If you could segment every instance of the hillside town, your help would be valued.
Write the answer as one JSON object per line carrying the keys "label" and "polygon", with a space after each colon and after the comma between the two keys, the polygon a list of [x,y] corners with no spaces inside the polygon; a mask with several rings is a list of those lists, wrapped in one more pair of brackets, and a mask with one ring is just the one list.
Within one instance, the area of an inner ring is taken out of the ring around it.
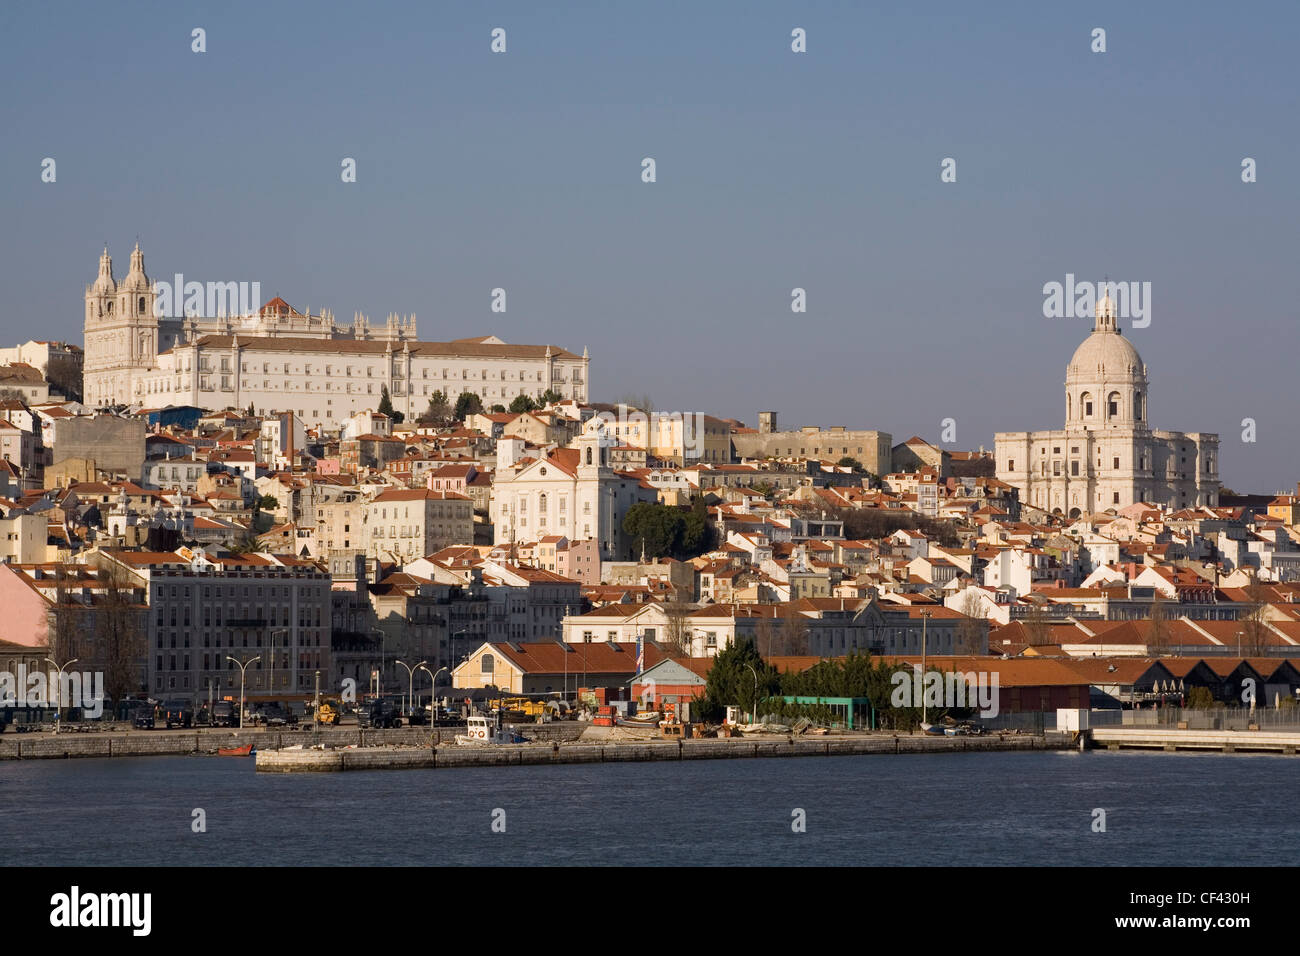
{"label": "hillside town", "polygon": [[759,411],[753,425],[703,412],[663,411],[648,400],[592,401],[587,393],[592,357],[552,345],[511,345],[492,335],[441,343],[420,341],[414,316],[346,325],[275,298],[251,313],[159,319],[139,246],[120,281],[106,250],[86,295],[85,344],[33,341],[0,351],[0,599],[6,611],[0,672],[70,661],[105,674],[110,697],[294,700],[349,682],[367,694],[414,686],[414,661],[443,698],[489,691],[574,700],[598,687],[608,700],[650,695],[656,709],[702,695],[713,657],[744,643],[783,674],[856,655],[906,662],[924,656],[968,670],[997,671],[1004,714],[1077,707],[1141,708],[1195,697],[1238,705],[1247,680],[1264,708],[1295,707],[1300,669],[1300,490],[1242,495],[1220,485],[1217,435],[1149,429],[1146,367],[1118,328],[1108,299],[1097,304],[1096,324],[1068,366],[1064,430],[999,433],[994,449],[963,449],[859,426],[783,428],[775,411]]}

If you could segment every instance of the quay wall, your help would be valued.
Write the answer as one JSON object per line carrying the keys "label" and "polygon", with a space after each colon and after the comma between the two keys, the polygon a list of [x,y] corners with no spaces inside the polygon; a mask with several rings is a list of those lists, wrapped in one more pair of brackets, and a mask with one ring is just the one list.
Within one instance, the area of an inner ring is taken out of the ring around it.
{"label": "quay wall", "polygon": [[383,748],[339,751],[258,751],[255,768],[260,772],[319,772],[372,769],[442,768],[582,763],[601,763],[743,758],[1000,751],[1035,751],[1070,748],[1070,736],[1053,734],[1045,736],[1028,736],[945,738],[918,736],[850,735],[811,739],[793,737],[626,741],[614,743],[567,743],[477,746],[439,746],[423,750]]}
{"label": "quay wall", "polygon": [[[425,749],[442,744],[454,744],[454,735],[464,728],[405,727],[398,729],[360,729],[353,727],[330,727],[317,730],[283,730],[249,729],[242,730],[140,731],[73,733],[18,734],[11,731],[0,735],[0,759],[30,759],[215,754],[219,748],[232,748],[252,744],[258,750],[276,750],[300,744],[306,747],[322,744],[328,747],[416,747]],[[551,724],[515,725],[519,731],[536,740],[551,742],[576,740],[588,725],[580,722],[559,722]]]}

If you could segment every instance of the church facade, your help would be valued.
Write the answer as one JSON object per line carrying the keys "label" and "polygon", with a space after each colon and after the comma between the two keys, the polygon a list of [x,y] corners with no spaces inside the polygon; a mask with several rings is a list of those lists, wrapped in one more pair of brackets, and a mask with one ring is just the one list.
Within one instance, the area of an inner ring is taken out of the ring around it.
{"label": "church facade", "polygon": [[1107,294],[1097,305],[1095,329],[1076,351],[1067,368],[1065,427],[1061,430],[999,433],[994,437],[997,478],[1019,489],[1022,506],[1069,516],[1119,509],[1138,502],[1175,508],[1217,505],[1219,500],[1218,435],[1152,430],[1148,421],[1148,371],[1136,349],[1119,331],[1113,303]]}
{"label": "church facade", "polygon": [[95,407],[122,405],[137,408],[184,404],[210,409],[253,407],[257,414],[294,410],[306,424],[332,429],[361,411],[376,409],[386,386],[394,408],[412,419],[423,413],[433,392],[441,390],[452,404],[463,391],[478,395],[485,407],[509,403],[521,393],[537,398],[549,390],[567,399],[587,401],[589,357],[551,346],[510,345],[492,335],[440,343],[419,341],[415,317],[391,315],[382,327],[358,315],[351,326],[338,323],[330,312],[300,313],[278,296],[249,314],[171,317],[155,315],[157,289],[145,273],[143,255],[137,243],[127,275],[118,283],[106,248],[100,259],[98,278],[85,292],[84,402]]}

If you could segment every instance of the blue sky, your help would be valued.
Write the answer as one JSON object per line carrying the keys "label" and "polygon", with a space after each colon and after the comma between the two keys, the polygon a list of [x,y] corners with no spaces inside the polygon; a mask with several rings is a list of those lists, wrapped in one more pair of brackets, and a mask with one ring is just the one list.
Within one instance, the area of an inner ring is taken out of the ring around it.
{"label": "blue sky", "polygon": [[[1060,427],[1066,362],[1091,322],[1042,317],[1043,284],[1067,275],[1152,282],[1152,324],[1129,334],[1151,370],[1150,422],[1158,428],[1219,432],[1223,481],[1238,490],[1289,490],[1300,477],[1300,422],[1293,397],[1298,311],[1293,285],[1299,198],[1288,165],[1299,154],[1296,4],[788,3],[221,3],[0,5],[0,259],[8,288],[0,339],[81,338],[82,295],[106,241],[120,276],[138,234],[151,277],[258,281],[300,308],[328,306],[341,318],[415,312],[427,340],[483,334],[592,352],[594,399],[646,393],[664,410],[702,410],[755,423],[758,409],[778,409],[783,425],[843,424],[938,440],[942,418],[957,419],[957,448],[991,447],[994,431]],[[790,289],[807,289],[808,313],[790,313]],[[489,312],[492,288],[508,290],[508,313]],[[508,53],[489,52],[492,28],[507,29]],[[791,28],[807,29],[808,53],[790,52]],[[358,183],[340,182],[342,157],[357,159]],[[957,183],[939,182],[942,158],[957,159]],[[1090,52],[1092,28],[1107,29],[1107,53]],[[1242,184],[1240,162],[1256,159],[1259,182]],[[40,182],[42,158],[57,160],[57,183]],[[207,53],[190,52],[192,28],[206,29]],[[658,182],[640,182],[644,156],[656,159]],[[1257,421],[1258,442],[1240,441],[1245,417]]]}

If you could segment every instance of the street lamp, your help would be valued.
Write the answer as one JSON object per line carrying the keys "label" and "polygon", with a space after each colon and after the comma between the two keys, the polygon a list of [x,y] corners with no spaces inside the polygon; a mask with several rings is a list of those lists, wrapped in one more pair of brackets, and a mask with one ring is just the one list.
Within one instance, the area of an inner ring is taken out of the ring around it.
{"label": "street lamp", "polygon": [[260,660],[260,655],[245,662],[241,662],[230,656],[226,658],[229,661],[238,664],[241,670],[240,716],[240,721],[239,730],[243,729],[245,699],[245,679],[246,667],[250,664]]}
{"label": "street lamp", "polygon": [[395,662],[400,664],[408,670],[408,693],[407,697],[408,715],[409,717],[409,711],[414,711],[413,696],[413,676],[414,670],[424,666],[428,662],[422,661],[413,667],[399,659]]}
{"label": "street lamp", "polygon": [[284,634],[287,636],[289,633],[288,629],[276,629],[271,632],[271,656],[270,679],[270,686],[273,698],[274,697],[275,687],[274,677],[276,653],[276,646],[275,639],[277,634]]}
{"label": "street lamp", "polygon": [[754,676],[754,693],[751,711],[751,724],[756,723],[757,690],[758,680],[756,670],[752,664],[746,663],[745,666],[750,669]]}
{"label": "street lamp", "polygon": [[456,653],[455,642],[456,637],[470,633],[470,629],[465,628],[454,632],[449,635],[450,641],[449,654],[452,660],[458,660]]}
{"label": "street lamp", "polygon": [[446,666],[440,667],[436,673],[430,670],[428,666],[422,662],[417,668],[431,674],[431,682],[430,721],[432,725],[436,712],[436,689],[437,677],[444,671],[450,673],[450,669]]}
{"label": "street lamp", "polygon": [[45,660],[56,667],[56,687],[59,699],[56,708],[56,733],[61,732],[62,690],[62,671],[76,662],[80,659],[72,659],[66,662],[61,666],[56,663],[53,659],[47,657]]}
{"label": "street lamp", "polygon": [[320,685],[320,669],[315,670],[315,695],[313,711],[313,731],[319,729]]}
{"label": "street lamp", "polygon": [[377,696],[382,697],[382,682],[383,672],[386,666],[386,633],[381,627],[372,626],[368,629],[372,633],[379,633],[381,637],[381,665],[376,688]]}
{"label": "street lamp", "polygon": [[927,641],[927,625],[932,612],[928,610],[921,610],[920,615],[923,621],[922,642],[921,687],[923,710],[921,726],[923,730],[927,729],[927,718],[925,686]]}

